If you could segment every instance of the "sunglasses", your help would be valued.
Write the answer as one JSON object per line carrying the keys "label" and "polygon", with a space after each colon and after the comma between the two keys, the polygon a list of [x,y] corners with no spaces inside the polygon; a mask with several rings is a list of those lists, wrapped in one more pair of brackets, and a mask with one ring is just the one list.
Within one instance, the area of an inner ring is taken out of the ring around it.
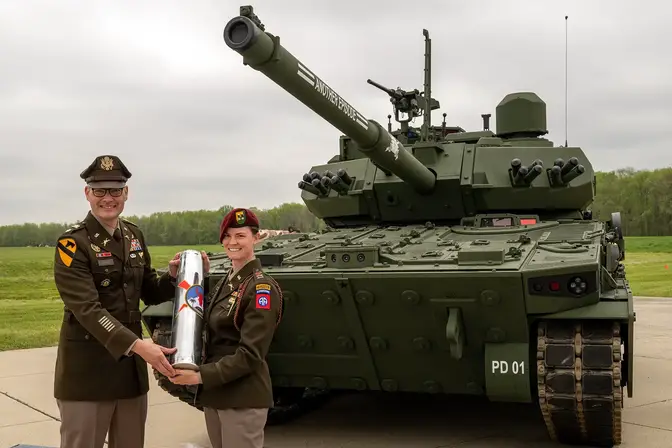
{"label": "sunglasses", "polygon": [[118,197],[122,195],[123,189],[124,188],[92,188],[91,190],[94,196],[100,198],[104,197],[109,191],[110,196],[114,197]]}

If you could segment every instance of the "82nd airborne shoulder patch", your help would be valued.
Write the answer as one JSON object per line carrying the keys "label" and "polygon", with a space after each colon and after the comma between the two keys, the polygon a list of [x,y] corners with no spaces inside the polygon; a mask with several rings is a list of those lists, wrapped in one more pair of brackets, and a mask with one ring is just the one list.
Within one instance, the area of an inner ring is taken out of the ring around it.
{"label": "82nd airborne shoulder patch", "polygon": [[256,285],[255,308],[258,309],[270,310],[271,306],[270,285],[261,283]]}

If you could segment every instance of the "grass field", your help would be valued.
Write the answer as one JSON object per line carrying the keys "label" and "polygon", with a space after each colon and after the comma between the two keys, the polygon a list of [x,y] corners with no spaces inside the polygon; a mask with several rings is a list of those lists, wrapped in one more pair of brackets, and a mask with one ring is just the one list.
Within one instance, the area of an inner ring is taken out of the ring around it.
{"label": "grass field", "polygon": [[[62,305],[53,282],[53,248],[0,248],[0,351],[10,349],[40,347],[56,344],[62,316]],[[672,297],[672,270],[667,268],[672,266],[672,237],[629,237],[626,243],[626,270],[634,295],[647,296]],[[179,246],[160,246],[150,248],[154,266],[163,269],[176,252],[184,248]],[[216,245],[191,248],[216,252],[221,251],[221,247]]]}

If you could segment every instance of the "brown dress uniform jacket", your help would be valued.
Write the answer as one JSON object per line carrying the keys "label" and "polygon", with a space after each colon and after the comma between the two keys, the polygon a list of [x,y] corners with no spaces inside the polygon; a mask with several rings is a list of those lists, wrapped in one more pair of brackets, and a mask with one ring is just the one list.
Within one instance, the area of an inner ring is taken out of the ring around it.
{"label": "brown dress uniform jacket", "polygon": [[255,259],[246,264],[237,274],[225,276],[213,289],[210,300],[206,303],[205,324],[204,362],[200,368],[202,382],[198,391],[200,401],[204,406],[218,409],[237,408],[273,408],[272,384],[266,358],[275,330],[281,319],[283,307],[281,290],[275,281],[262,271],[260,262]]}
{"label": "brown dress uniform jacket", "polygon": [[54,275],[56,286],[64,303],[64,316],[60,333],[55,372],[54,394],[56,399],[97,401],[137,397],[149,390],[147,364],[139,355],[125,355],[134,340],[142,337],[139,303],[141,297],[145,304],[157,304],[174,298],[175,282],[167,273],[160,277],[152,267],[150,255],[142,231],[131,222],[121,219],[119,225],[121,241],[117,242],[89,211],[85,220],[63,233],[58,239],[54,265]]}

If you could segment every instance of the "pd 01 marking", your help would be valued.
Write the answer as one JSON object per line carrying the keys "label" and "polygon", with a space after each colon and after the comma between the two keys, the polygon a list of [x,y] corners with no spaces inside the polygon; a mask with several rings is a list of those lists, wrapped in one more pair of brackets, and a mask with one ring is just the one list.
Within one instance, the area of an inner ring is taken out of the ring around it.
{"label": "pd 01 marking", "polygon": [[503,361],[493,360],[492,363],[492,373],[499,374],[504,374],[525,375],[525,361],[514,361],[510,362],[502,360]]}

